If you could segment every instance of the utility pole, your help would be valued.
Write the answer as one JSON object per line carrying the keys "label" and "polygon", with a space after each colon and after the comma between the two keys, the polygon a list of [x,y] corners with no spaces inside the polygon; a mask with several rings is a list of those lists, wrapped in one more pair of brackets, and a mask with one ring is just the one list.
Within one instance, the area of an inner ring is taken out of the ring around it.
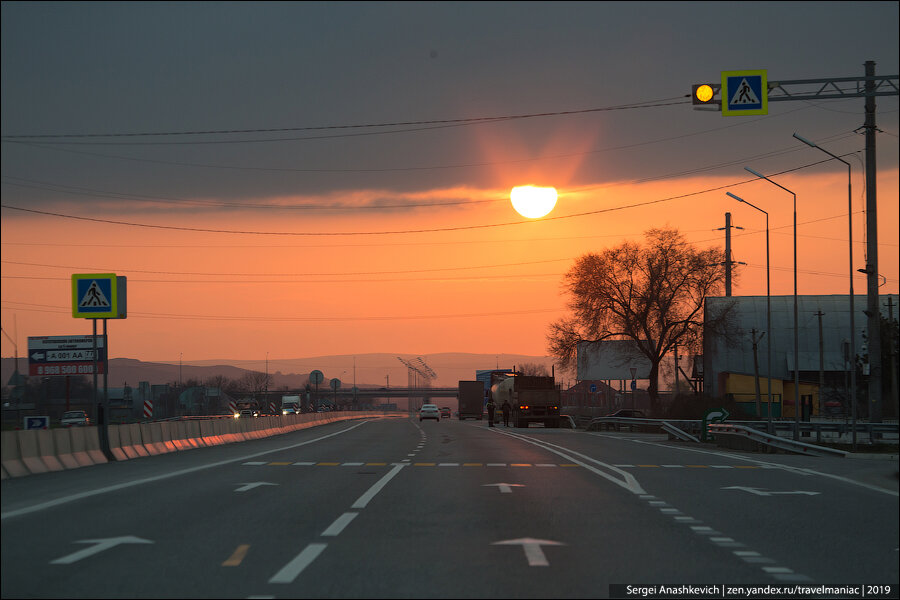
{"label": "utility pole", "polygon": [[876,185],[876,106],[874,93],[875,89],[875,61],[866,61],[865,66],[866,84],[865,117],[866,209],[867,256],[865,272],[867,276],[867,301],[869,365],[869,378],[868,387],[870,407],[869,414],[870,422],[882,422],[882,378],[878,258],[877,196]]}
{"label": "utility pole", "polygon": [[824,415],[824,392],[825,388],[824,369],[824,351],[823,328],[822,318],[825,314],[820,310],[814,313],[818,318],[819,344],[819,407],[820,415]]}
{"label": "utility pole", "polygon": [[756,405],[756,412],[757,416],[761,416],[761,395],[759,377],[758,348],[758,344],[766,332],[763,332],[757,339],[757,331],[754,327],[751,331],[752,348],[753,352],[754,370]]}
{"label": "utility pole", "polygon": [[723,229],[726,231],[726,238],[724,262],[725,270],[725,293],[726,297],[732,297],[732,265],[737,263],[732,260],[731,241],[731,228],[742,229],[744,228],[731,225],[731,213],[726,211],[725,216],[726,221],[724,228],[718,228],[719,232]]}

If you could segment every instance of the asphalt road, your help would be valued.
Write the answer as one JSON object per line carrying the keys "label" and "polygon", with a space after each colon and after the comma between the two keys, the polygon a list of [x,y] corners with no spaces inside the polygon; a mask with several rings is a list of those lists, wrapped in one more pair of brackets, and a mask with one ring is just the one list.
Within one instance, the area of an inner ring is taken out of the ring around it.
{"label": "asphalt road", "polygon": [[337,423],[267,439],[2,481],[1,597],[166,598],[545,598],[608,597],[611,585],[709,584],[784,585],[898,584],[899,511],[897,461],[748,454],[667,441],[662,435],[487,427],[482,421],[397,419]]}

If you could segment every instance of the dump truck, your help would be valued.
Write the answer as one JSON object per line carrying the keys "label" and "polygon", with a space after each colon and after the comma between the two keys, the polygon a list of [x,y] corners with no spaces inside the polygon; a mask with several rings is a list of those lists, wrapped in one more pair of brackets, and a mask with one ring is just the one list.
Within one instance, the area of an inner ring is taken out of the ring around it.
{"label": "dump truck", "polygon": [[483,410],[485,398],[485,388],[483,382],[479,381],[461,381],[458,382],[458,416],[459,420],[463,420],[467,418],[475,418],[481,420],[483,417]]}
{"label": "dump truck", "polygon": [[507,400],[511,406],[510,422],[516,427],[528,427],[531,422],[542,423],[549,428],[558,428],[560,424],[560,393],[553,376],[532,376],[513,373],[506,377],[496,379],[491,388],[491,395],[495,405],[495,420],[499,422],[502,417],[502,404]]}

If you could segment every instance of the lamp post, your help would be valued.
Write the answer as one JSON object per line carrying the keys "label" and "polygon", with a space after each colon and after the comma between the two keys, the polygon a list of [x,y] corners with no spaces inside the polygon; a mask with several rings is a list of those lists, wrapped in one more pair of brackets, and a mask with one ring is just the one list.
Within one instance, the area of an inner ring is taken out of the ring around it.
{"label": "lamp post", "polygon": [[726,192],[727,195],[734,199],[751,207],[764,214],[766,218],[766,258],[767,280],[767,335],[769,335],[769,339],[767,343],[767,373],[768,377],[767,390],[767,431],[773,434],[772,423],[772,405],[771,401],[772,391],[772,348],[773,338],[771,320],[770,272],[769,229],[769,216],[768,212],[741,198],[730,192]]}
{"label": "lamp post", "polygon": [[850,361],[851,365],[850,384],[851,406],[853,429],[852,437],[854,450],[856,449],[857,437],[856,429],[857,409],[856,378],[856,351],[855,340],[856,336],[855,327],[854,293],[853,244],[852,213],[852,175],[851,166],[849,162],[795,133],[792,136],[807,145],[821,151],[846,165],[848,174],[848,221],[849,243],[849,271],[850,333]]}
{"label": "lamp post", "polygon": [[748,167],[744,167],[747,171],[756,176],[769,182],[792,195],[793,199],[793,240],[794,282],[793,307],[794,329],[794,394],[795,420],[793,436],[794,441],[799,441],[800,407],[799,368],[799,330],[798,307],[797,260],[797,227],[796,194],[790,190]]}

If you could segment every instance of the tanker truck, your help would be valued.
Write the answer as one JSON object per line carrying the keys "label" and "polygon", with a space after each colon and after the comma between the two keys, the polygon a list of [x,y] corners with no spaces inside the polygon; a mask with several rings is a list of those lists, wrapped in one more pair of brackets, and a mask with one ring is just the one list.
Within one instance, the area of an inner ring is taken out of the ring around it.
{"label": "tanker truck", "polygon": [[550,376],[531,376],[512,373],[509,376],[494,382],[491,388],[491,395],[495,405],[495,420],[499,421],[502,416],[501,408],[504,401],[508,401],[512,408],[510,420],[514,427],[528,427],[529,423],[536,422],[543,423],[545,427],[558,428],[560,423],[560,393],[555,384],[554,377]]}

